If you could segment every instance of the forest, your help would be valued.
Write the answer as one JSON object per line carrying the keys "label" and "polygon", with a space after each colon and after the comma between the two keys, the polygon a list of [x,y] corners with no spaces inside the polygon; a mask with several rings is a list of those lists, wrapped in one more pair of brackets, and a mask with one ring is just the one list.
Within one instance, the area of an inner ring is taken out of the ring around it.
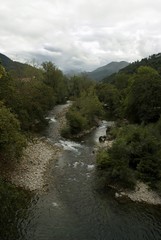
{"label": "forest", "polygon": [[125,187],[133,188],[138,180],[144,181],[151,187],[161,192],[161,108],[161,86],[160,55],[157,54],[129,65],[125,68],[99,82],[96,82],[84,75],[68,77],[51,62],[44,62],[40,68],[35,71],[28,77],[21,76],[19,71],[17,76],[6,70],[2,64],[0,66],[0,160],[9,164],[13,163],[19,159],[28,139],[33,133],[41,131],[48,123],[46,117],[48,112],[57,104],[65,103],[69,98],[73,103],[66,115],[67,121],[67,125],[62,131],[61,136],[70,138],[74,137],[95,127],[97,127],[100,119],[112,120],[116,124],[111,128],[106,137],[113,141],[112,146],[100,150],[97,154],[97,173],[100,180],[101,187],[105,187],[109,184],[114,184]]}

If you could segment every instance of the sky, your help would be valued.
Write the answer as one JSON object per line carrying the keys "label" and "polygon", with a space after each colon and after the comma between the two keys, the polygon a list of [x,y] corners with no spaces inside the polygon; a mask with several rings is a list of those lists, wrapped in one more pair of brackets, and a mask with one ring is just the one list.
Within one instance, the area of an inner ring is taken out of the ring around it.
{"label": "sky", "polygon": [[0,52],[15,60],[35,64],[40,64],[44,61],[52,61],[58,67],[64,71],[72,70],[85,71],[90,71],[96,68],[107,64],[112,61],[124,61],[132,62],[143,58],[153,54],[161,52],[161,0],[13,0],[6,0],[1,2],[0,7]]}

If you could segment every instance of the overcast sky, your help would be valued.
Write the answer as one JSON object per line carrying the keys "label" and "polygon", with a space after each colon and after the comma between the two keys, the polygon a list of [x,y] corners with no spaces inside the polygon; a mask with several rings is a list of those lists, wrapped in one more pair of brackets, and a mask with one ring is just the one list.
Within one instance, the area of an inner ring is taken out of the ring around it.
{"label": "overcast sky", "polygon": [[39,62],[50,60],[63,70],[72,69],[90,70],[106,64],[112,61],[126,60],[131,62],[161,51],[161,0],[3,0],[0,5],[0,52],[10,57],[14,60],[33,62]]}

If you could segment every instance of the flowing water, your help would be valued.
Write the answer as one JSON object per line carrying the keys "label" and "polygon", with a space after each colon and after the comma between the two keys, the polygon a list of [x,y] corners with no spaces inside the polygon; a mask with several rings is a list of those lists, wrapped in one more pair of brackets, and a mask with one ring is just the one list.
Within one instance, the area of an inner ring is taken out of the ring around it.
{"label": "flowing water", "polygon": [[105,192],[97,191],[95,185],[95,148],[100,135],[105,135],[106,125],[111,123],[102,122],[101,126],[84,138],[79,142],[62,139],[57,131],[58,123],[54,116],[55,112],[62,110],[63,106],[59,106],[48,116],[51,120],[46,135],[51,143],[62,145],[64,149],[60,157],[57,162],[53,162],[49,171],[49,187],[47,192],[39,196],[33,196],[29,205],[24,219],[20,219],[17,223],[21,234],[18,239],[29,240],[145,240],[161,240],[161,208],[158,207],[135,203],[128,201],[124,202],[120,202],[115,199],[113,191],[109,189]]}

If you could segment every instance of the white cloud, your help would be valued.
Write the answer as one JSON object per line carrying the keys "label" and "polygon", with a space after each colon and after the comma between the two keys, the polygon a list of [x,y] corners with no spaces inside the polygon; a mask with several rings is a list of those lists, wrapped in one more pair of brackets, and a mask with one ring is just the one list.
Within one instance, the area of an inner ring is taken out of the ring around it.
{"label": "white cloud", "polygon": [[0,6],[0,51],[16,60],[30,60],[34,59],[37,61],[51,60],[62,69],[72,69],[72,68],[89,70],[114,60],[122,60],[133,61],[157,52],[161,52],[161,32],[160,28],[161,24],[161,4],[160,0],[114,0],[116,1],[108,0],[76,0],[27,0],[5,0]]}

